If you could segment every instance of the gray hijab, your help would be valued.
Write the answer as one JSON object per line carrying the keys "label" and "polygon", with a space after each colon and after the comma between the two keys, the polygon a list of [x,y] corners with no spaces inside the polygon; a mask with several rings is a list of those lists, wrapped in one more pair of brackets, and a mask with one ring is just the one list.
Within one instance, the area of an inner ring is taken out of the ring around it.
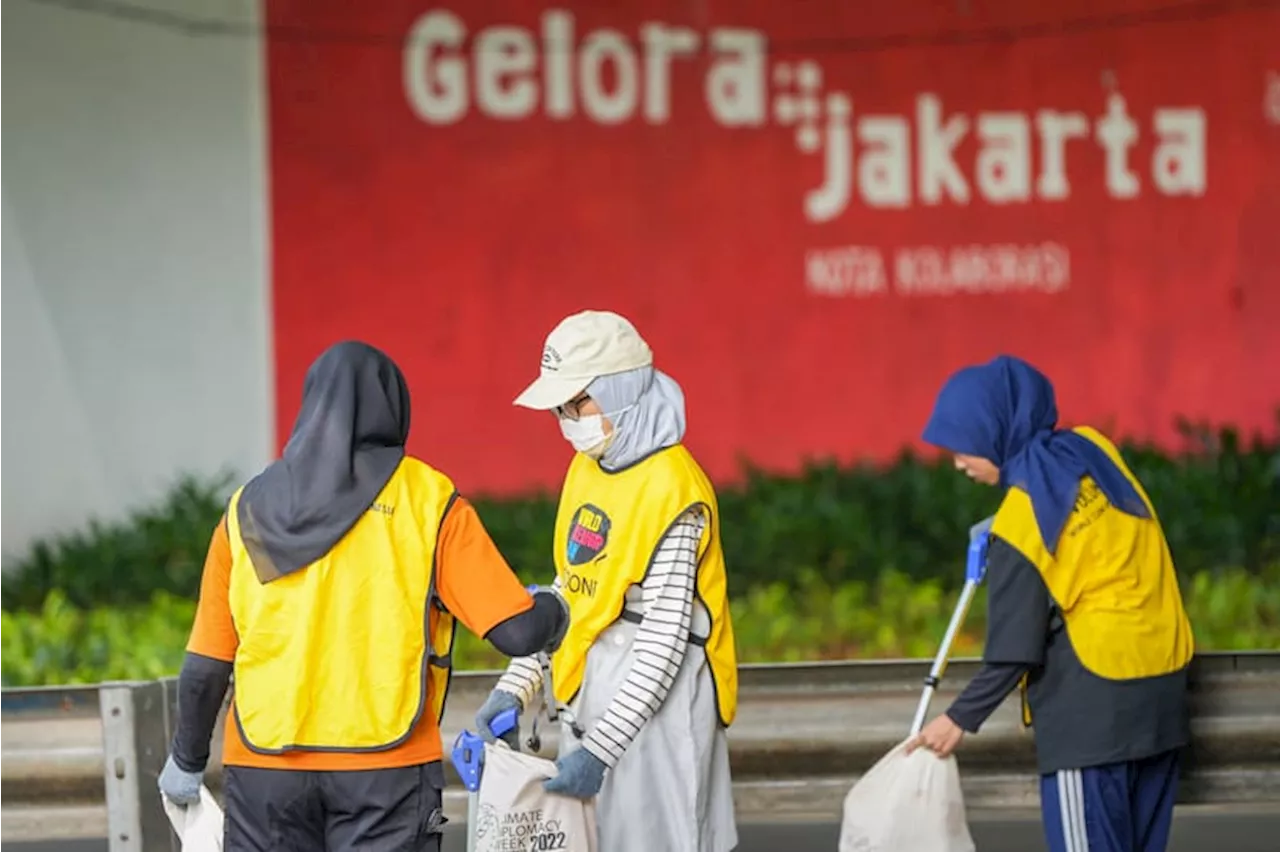
{"label": "gray hijab", "polygon": [[241,535],[260,582],[267,583],[303,568],[326,554],[368,510],[401,462],[409,430],[410,398],[405,379],[396,364],[382,352],[362,342],[348,341],[330,346],[310,367],[305,378],[301,408],[280,460],[276,461],[247,483],[236,508]]}
{"label": "gray hijab", "polygon": [[684,436],[686,425],[684,395],[676,380],[650,366],[620,373],[598,377],[586,388],[587,392],[599,405],[614,427],[613,437],[600,463],[607,470],[619,470],[632,465],[658,450],[678,444]]}

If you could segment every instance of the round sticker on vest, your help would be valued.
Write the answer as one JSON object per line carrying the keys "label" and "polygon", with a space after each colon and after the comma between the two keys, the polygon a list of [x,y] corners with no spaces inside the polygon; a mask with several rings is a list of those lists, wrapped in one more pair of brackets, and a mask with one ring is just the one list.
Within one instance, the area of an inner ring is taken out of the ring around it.
{"label": "round sticker on vest", "polygon": [[586,564],[596,558],[603,550],[607,543],[611,522],[607,515],[599,508],[591,504],[583,504],[576,511],[570,524],[566,546],[566,558],[568,563],[572,565]]}

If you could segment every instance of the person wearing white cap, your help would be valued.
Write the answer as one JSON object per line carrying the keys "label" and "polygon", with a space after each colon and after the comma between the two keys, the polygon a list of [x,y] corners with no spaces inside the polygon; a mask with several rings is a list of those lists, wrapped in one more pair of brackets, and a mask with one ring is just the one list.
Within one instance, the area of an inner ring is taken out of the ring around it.
{"label": "person wearing white cap", "polygon": [[[652,351],[629,321],[613,312],[585,311],[564,319],[545,340],[540,375],[515,401],[516,406],[554,412],[564,436],[576,451],[564,482],[555,528],[555,583],[570,605],[570,626],[550,665],[555,702],[567,706],[556,776],[544,782],[547,791],[586,799],[596,796],[601,849],[611,852],[726,852],[737,845],[726,735],[737,707],[737,659],[728,602],[716,495],[707,477],[682,442],[686,422],[683,392],[674,380],[654,367]],[[516,658],[476,717],[480,729],[504,709],[526,709],[542,687],[543,672],[534,658]],[[520,739],[514,733],[505,739],[518,748]]]}

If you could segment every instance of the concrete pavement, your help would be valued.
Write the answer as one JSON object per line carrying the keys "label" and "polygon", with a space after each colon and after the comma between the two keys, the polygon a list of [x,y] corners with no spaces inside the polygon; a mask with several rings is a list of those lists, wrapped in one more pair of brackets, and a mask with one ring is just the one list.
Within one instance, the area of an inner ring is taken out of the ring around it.
{"label": "concrete pavement", "polygon": [[[1280,808],[1271,812],[1243,811],[1187,807],[1181,810],[1176,821],[1168,852],[1274,852],[1280,832]],[[741,843],[736,852],[775,852],[780,849],[796,852],[836,852],[839,826],[830,822],[789,823],[739,824]],[[975,814],[970,822],[978,852],[1043,852],[1046,848],[1037,818],[1030,813],[1014,820],[1003,815],[995,820]],[[11,843],[8,852],[108,852],[105,839],[76,840]],[[444,852],[463,852],[465,843],[459,826],[451,826],[446,835]]]}

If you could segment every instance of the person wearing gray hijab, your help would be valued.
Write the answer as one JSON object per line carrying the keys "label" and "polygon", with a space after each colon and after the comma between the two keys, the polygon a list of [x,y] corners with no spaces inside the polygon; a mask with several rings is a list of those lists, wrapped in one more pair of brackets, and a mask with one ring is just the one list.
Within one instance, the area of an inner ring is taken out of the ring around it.
{"label": "person wearing gray hijab", "polygon": [[585,391],[608,415],[614,429],[599,462],[607,470],[621,470],[640,461],[655,452],[679,444],[684,436],[686,426],[684,394],[674,379],[651,366],[595,378]]}
{"label": "person wearing gray hijab", "polygon": [[684,395],[677,381],[654,366],[652,351],[629,321],[613,312],[585,311],[564,319],[546,339],[539,378],[518,397],[516,405],[555,413],[562,434],[575,451],[562,491],[555,529],[555,583],[570,603],[570,628],[548,665],[545,659],[514,658],[476,718],[481,731],[503,710],[524,711],[542,688],[563,721],[556,775],[544,783],[547,792],[596,800],[599,848],[617,852],[726,852],[738,845],[725,731],[737,711],[737,670],[716,496],[707,477],[683,443],[686,427]]}
{"label": "person wearing gray hijab", "polygon": [[362,342],[345,341],[323,351],[307,372],[301,408],[283,454],[234,494],[209,546],[197,614],[178,681],[178,710],[171,750],[157,782],[162,796],[184,807],[199,801],[213,730],[234,671],[236,683],[224,740],[225,846],[228,851],[265,848],[440,848],[443,774],[438,719],[443,710],[455,617],[506,655],[518,656],[556,648],[567,627],[568,607],[555,589],[527,591],[498,552],[470,505],[445,475],[405,452],[410,422],[410,393],[401,371],[386,354]]}

